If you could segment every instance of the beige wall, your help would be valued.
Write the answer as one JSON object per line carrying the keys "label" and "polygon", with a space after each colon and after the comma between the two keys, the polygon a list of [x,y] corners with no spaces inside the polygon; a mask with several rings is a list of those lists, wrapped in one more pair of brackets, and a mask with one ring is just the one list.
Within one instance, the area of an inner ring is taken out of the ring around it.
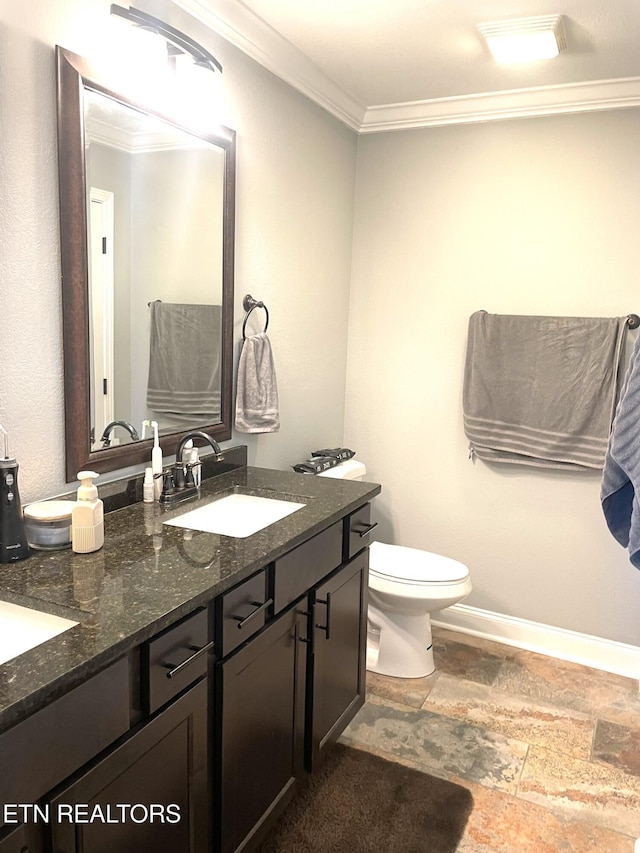
{"label": "beige wall", "polygon": [[[357,136],[217,36],[163,0],[136,4],[190,33],[218,56],[224,67],[221,121],[237,130],[236,317],[236,360],[243,318],[242,299],[247,291],[267,303],[271,317],[269,332],[275,356],[279,386],[282,428],[278,434],[259,436],[236,435],[233,439],[247,443],[252,464],[283,469],[305,457],[313,447],[342,441],[347,338],[347,320]],[[68,490],[64,480],[64,429],[54,47],[56,43],[90,58],[105,46],[109,25],[124,26],[109,19],[110,0],[0,0],[0,300],[4,330],[0,338],[0,422],[10,431],[11,449],[20,462],[20,483],[23,502]],[[111,52],[116,62],[123,51]]]}
{"label": "beige wall", "polygon": [[465,603],[476,607],[637,645],[640,640],[640,577],[606,529],[599,503],[599,476],[470,463],[462,423],[461,393],[468,316],[477,309],[500,313],[614,316],[640,311],[638,284],[638,236],[640,232],[640,109],[384,134],[360,138],[350,318],[345,439],[367,463],[372,479],[384,485],[376,506],[381,525],[380,539],[441,552],[469,565],[475,589]]}

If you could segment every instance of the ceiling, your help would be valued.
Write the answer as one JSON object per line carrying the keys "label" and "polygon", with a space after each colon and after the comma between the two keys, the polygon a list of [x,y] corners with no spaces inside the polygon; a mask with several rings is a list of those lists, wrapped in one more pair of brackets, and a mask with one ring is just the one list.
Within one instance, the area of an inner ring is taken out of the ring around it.
{"label": "ceiling", "polygon": [[[542,114],[640,106],[640,0],[561,0],[551,4],[542,0],[394,0],[177,0],[174,1],[356,130],[364,132]],[[493,61],[476,27],[481,22],[561,13],[569,47],[557,59],[506,67]]]}

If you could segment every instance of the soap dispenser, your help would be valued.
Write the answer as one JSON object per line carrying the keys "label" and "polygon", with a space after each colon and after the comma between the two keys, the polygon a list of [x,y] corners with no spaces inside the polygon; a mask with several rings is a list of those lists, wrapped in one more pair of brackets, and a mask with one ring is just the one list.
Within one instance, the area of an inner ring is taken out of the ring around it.
{"label": "soap dispenser", "polygon": [[76,477],[82,482],[77,491],[77,501],[72,512],[72,550],[77,553],[89,553],[99,550],[104,543],[103,503],[98,497],[98,490],[92,479],[99,477],[97,473],[90,471],[80,471]]}

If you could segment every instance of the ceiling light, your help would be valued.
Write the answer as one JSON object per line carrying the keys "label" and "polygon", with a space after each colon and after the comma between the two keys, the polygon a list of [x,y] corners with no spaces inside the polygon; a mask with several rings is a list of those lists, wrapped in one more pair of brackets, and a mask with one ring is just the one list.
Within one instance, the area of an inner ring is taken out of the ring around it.
{"label": "ceiling light", "polygon": [[477,25],[479,30],[485,39],[492,54],[497,61],[503,63],[526,62],[554,58],[567,47],[561,15],[549,15],[491,22]]}

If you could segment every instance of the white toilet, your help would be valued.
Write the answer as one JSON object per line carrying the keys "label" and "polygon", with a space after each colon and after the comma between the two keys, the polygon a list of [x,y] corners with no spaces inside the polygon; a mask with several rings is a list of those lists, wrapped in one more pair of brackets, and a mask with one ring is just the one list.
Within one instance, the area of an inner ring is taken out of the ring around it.
{"label": "white toilet", "polygon": [[[430,614],[459,602],[472,591],[468,568],[458,561],[423,550],[372,541],[370,548],[367,669],[380,674],[404,678],[419,678],[430,674],[435,670],[432,646]],[[362,480],[366,472],[365,466],[354,458],[317,475],[331,478]]]}

